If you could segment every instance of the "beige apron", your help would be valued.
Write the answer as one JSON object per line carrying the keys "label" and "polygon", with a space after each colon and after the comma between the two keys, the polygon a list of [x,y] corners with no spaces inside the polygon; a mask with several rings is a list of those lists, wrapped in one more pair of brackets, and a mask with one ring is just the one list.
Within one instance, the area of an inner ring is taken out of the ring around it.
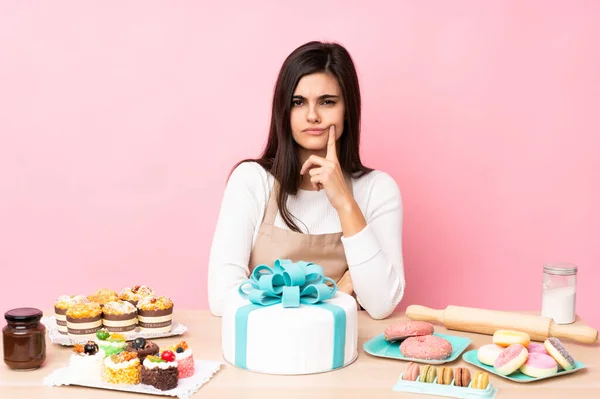
{"label": "beige apron", "polygon": [[[323,267],[324,275],[338,283],[348,269],[347,262],[341,238],[343,233],[315,234],[305,234],[277,227],[274,224],[278,210],[277,201],[278,183],[276,179],[267,204],[265,213],[257,235],[255,243],[250,255],[249,266],[250,273],[260,264],[272,265],[276,259],[289,259],[294,262],[303,261],[315,263]],[[347,176],[346,183],[352,193],[352,180]]]}

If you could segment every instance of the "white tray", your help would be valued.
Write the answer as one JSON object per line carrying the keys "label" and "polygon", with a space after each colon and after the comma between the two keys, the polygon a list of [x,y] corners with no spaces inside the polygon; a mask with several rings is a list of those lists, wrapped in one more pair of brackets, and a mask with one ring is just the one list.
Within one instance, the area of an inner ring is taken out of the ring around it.
{"label": "white tray", "polygon": [[130,384],[110,384],[102,381],[92,382],[82,382],[74,380],[67,366],[54,371],[44,379],[44,385],[51,387],[56,386],[73,385],[87,387],[130,392],[177,397],[181,399],[188,399],[201,388],[201,386],[208,382],[212,377],[220,368],[222,363],[217,361],[195,360],[194,364],[195,372],[193,376],[179,380],[176,388],[166,391],[159,390],[149,385],[141,384],[134,385]]}
{"label": "white tray", "polygon": [[[50,339],[52,343],[59,344],[65,346],[73,346],[77,343],[84,343],[89,340],[89,338],[75,339],[66,334],[62,334],[58,331],[55,316],[44,316],[41,321],[46,327]],[[151,339],[182,335],[189,329],[184,325],[173,321],[171,331],[167,332],[159,333],[144,331],[140,331],[138,326],[135,330],[122,333],[125,337],[127,341],[134,340],[135,338],[142,337],[147,339]]]}

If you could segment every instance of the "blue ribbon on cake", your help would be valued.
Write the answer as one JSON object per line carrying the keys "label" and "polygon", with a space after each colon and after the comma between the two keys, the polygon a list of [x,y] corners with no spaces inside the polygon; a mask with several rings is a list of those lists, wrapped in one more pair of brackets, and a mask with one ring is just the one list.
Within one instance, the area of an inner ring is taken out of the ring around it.
{"label": "blue ribbon on cake", "polygon": [[285,308],[297,308],[301,305],[316,306],[330,311],[334,319],[334,327],[332,369],[342,367],[344,363],[346,328],[346,313],[341,307],[323,302],[334,297],[338,289],[334,280],[324,276],[322,266],[313,263],[303,261],[293,262],[287,259],[277,259],[274,263],[273,268],[263,264],[256,267],[248,280],[241,284],[238,290],[242,297],[249,300],[251,304],[240,307],[236,312],[235,319],[235,362],[238,367],[247,368],[246,362],[247,340],[247,327],[249,314],[254,310],[278,304]]}

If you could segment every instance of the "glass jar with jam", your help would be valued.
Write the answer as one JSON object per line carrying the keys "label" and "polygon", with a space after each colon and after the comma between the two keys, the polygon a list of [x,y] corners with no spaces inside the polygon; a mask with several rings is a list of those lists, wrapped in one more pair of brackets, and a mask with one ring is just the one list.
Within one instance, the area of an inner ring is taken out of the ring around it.
{"label": "glass jar with jam", "polygon": [[7,324],[3,329],[3,345],[4,361],[9,368],[19,371],[33,370],[39,368],[44,362],[46,358],[46,343],[45,338],[46,328],[40,321],[43,314],[41,310],[33,308],[16,308],[8,311],[4,314]]}

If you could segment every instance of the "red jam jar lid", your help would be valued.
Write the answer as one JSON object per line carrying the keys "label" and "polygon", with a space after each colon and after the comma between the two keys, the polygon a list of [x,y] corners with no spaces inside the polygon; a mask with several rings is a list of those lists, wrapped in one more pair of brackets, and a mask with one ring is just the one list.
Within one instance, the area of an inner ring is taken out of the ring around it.
{"label": "red jam jar lid", "polygon": [[16,322],[27,323],[36,322],[40,320],[43,314],[41,310],[34,308],[28,307],[20,308],[12,309],[6,312],[4,316],[7,321],[12,322]]}

